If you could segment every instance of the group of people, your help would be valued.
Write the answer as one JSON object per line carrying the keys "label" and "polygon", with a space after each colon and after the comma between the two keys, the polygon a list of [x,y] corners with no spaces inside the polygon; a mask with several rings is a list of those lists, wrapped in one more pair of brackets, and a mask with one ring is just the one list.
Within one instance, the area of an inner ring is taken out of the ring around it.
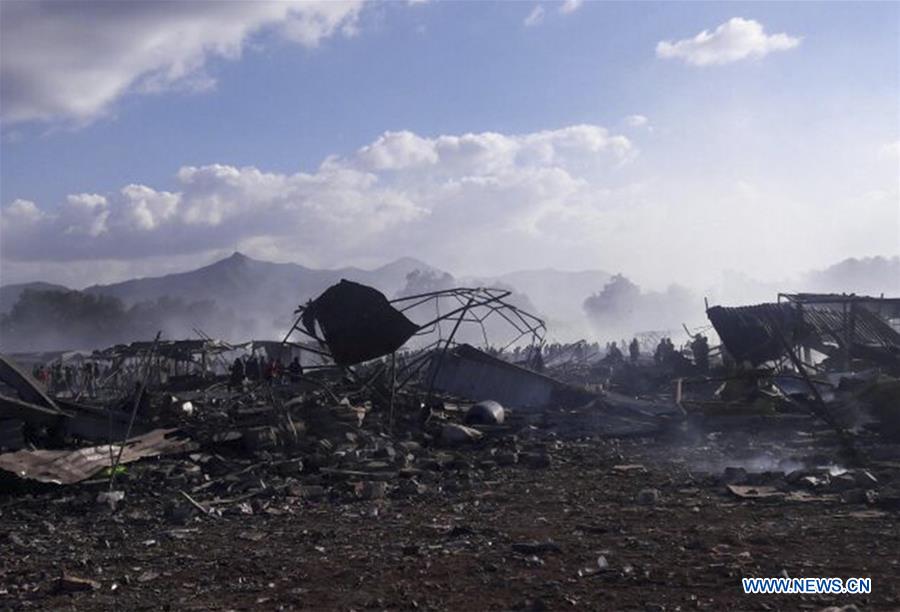
{"label": "group of people", "polygon": [[69,364],[64,366],[59,360],[49,365],[37,364],[32,368],[32,374],[51,394],[68,393],[74,396],[80,394],[90,397],[96,397],[98,384],[105,372],[97,361],[84,361],[80,366]]}
{"label": "group of people", "polygon": [[[613,341],[606,344],[606,360],[610,362],[625,362],[625,357],[617,342]],[[640,344],[637,338],[635,337],[628,343],[629,359],[632,364],[636,364],[640,357]],[[625,341],[622,339],[622,346],[625,347]]]}
{"label": "group of people", "polygon": [[304,373],[298,357],[294,357],[290,364],[286,368],[280,358],[266,359],[263,355],[258,356],[254,353],[248,357],[238,357],[231,366],[229,386],[233,388],[242,387],[246,379],[252,382],[264,381],[276,384],[281,384],[288,380],[294,381],[299,379]]}
{"label": "group of people", "polygon": [[676,349],[670,337],[663,337],[660,340],[654,352],[654,363],[657,365],[667,365],[671,363],[676,352]]}
{"label": "group of people", "polygon": [[[704,334],[695,334],[689,345],[693,359],[693,363],[696,368],[702,372],[707,372],[709,369],[709,359],[710,349],[708,339]],[[660,340],[654,354],[654,362],[658,365],[671,365],[678,360],[686,361],[675,348],[671,338],[665,337]]]}

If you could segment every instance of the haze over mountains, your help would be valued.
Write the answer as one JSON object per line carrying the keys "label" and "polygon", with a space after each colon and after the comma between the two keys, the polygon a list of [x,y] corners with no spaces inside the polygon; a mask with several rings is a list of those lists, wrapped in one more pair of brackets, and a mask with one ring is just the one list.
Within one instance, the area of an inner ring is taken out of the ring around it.
{"label": "haze over mountains", "polygon": [[[703,296],[709,296],[713,302],[734,304],[772,300],[779,291],[855,292],[869,294],[900,295],[900,258],[877,257],[847,260],[791,281],[760,282],[738,274],[724,274],[720,287],[693,289],[673,285],[664,292],[632,288],[627,294],[626,303],[616,305],[618,312],[629,313],[627,329],[615,329],[584,309],[585,298],[601,292],[612,276],[602,269],[571,272],[552,269],[516,271],[495,277],[457,278],[420,260],[405,257],[369,271],[352,267],[327,270],[313,269],[296,264],[261,261],[237,252],[213,264],[185,272],[88,287],[82,293],[95,299],[114,298],[135,315],[148,319],[147,325],[161,325],[168,337],[193,336],[195,327],[216,336],[232,339],[277,338],[289,327],[294,308],[343,278],[376,287],[390,297],[452,286],[501,286],[514,290],[513,302],[544,317],[548,323],[550,340],[569,341],[584,337],[614,339],[634,332],[660,328],[661,322],[683,321],[689,325],[704,325]],[[0,304],[3,314],[8,314],[25,289],[41,291],[67,291],[63,286],[38,282],[0,287]],[[88,348],[68,345],[65,328],[45,343],[60,343],[54,348]],[[0,339],[8,346],[9,337]],[[32,350],[51,348],[34,346]]]}
{"label": "haze over mountains", "polygon": [[316,296],[329,286],[343,278],[377,287],[391,296],[404,286],[407,274],[415,270],[433,270],[428,264],[412,258],[402,258],[372,270],[365,270],[351,267],[328,270],[311,269],[294,263],[276,263],[258,260],[236,252],[229,257],[195,270],[158,277],[135,279],[107,285],[95,285],[84,289],[87,293],[117,297],[127,305],[167,296],[180,298],[186,301],[213,300],[252,310],[273,306],[293,310],[298,304]]}

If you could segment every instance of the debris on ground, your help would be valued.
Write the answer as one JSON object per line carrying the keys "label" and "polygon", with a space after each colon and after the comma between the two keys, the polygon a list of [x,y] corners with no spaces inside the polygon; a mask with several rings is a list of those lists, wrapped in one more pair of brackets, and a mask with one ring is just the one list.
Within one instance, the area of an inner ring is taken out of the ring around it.
{"label": "debris on ground", "polygon": [[[285,342],[154,341],[98,351],[94,359],[108,368],[65,383],[29,374],[8,355],[0,359],[0,502],[3,598],[11,608],[85,608],[466,609],[478,592],[479,609],[746,609],[741,576],[872,576],[873,593],[851,599],[861,610],[900,607],[896,551],[900,549],[900,452],[897,357],[900,344],[870,302],[838,296],[790,296],[778,304],[708,311],[723,344],[712,348],[696,339],[678,355],[662,337],[652,359],[588,352],[584,343],[546,348],[541,320],[506,303],[503,290],[451,290],[391,301],[375,289],[344,281],[301,308]],[[476,348],[463,328],[500,311],[517,349]],[[802,607],[842,609],[852,604],[845,595],[807,597]],[[796,606],[790,596],[771,596],[772,609]],[[428,339],[439,320],[452,333]],[[444,312],[419,324],[417,314]]]}

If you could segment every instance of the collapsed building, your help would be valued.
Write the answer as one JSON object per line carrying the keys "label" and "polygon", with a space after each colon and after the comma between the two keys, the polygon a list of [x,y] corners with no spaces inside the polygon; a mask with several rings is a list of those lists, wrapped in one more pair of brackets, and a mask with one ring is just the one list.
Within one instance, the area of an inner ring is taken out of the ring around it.
{"label": "collapsed building", "polygon": [[[77,491],[69,522],[109,516],[137,531],[162,524],[172,539],[204,537],[200,525],[214,526],[252,544],[262,540],[267,519],[304,513],[304,529],[324,515],[329,534],[346,518],[355,540],[365,540],[359,525],[377,531],[379,543],[398,538],[400,515],[425,506],[429,530],[442,512],[487,512],[475,523],[448,527],[442,545],[400,542],[403,559],[451,559],[479,541],[478,553],[518,568],[544,568],[544,556],[564,554],[558,541],[512,539],[507,557],[494,544],[528,528],[521,518],[481,524],[507,506],[520,518],[535,497],[548,496],[534,521],[534,534],[574,524],[570,548],[591,533],[616,533],[636,524],[672,534],[706,508],[771,503],[847,508],[877,518],[900,509],[900,453],[897,300],[843,296],[786,295],[770,305],[708,308],[707,315],[722,344],[709,347],[710,363],[661,335],[656,342],[667,350],[626,356],[582,342],[547,349],[544,321],[508,302],[509,291],[486,288],[458,288],[391,300],[374,288],[344,280],[295,310],[295,320],[282,339],[231,344],[208,338],[138,342],[97,351],[0,359],[0,493],[13,499],[5,516],[35,524],[31,500],[58,516],[55,491]],[[605,549],[596,562],[568,580],[602,579],[629,586],[635,579],[634,567],[613,557],[636,540],[628,538],[616,554]],[[105,577],[82,566],[82,576],[64,572],[44,597],[73,592],[99,593]],[[84,372],[85,379],[50,385],[15,362],[41,370],[42,363]],[[150,558],[146,537],[119,543],[137,558]],[[295,372],[259,371],[259,362],[303,364]],[[146,572],[127,588],[163,578]],[[36,589],[18,594],[26,601],[39,601]],[[52,527],[61,539],[74,531]],[[585,499],[572,491],[592,490]]]}
{"label": "collapsed building", "polygon": [[[787,359],[793,352],[801,356],[806,367],[816,369],[850,369],[854,361],[884,367],[896,374],[900,356],[900,299],[880,298],[851,295],[809,294],[780,294],[778,302],[753,306],[729,307],[716,306],[708,309],[707,314],[731,357],[737,361],[755,365]],[[814,352],[822,356],[814,362]]]}
{"label": "collapsed building", "polygon": [[[267,417],[284,414],[285,407],[321,403],[323,396],[336,403],[362,401],[373,411],[387,414],[391,425],[411,409],[416,419],[440,410],[448,400],[464,407],[490,400],[526,422],[540,422],[571,433],[588,432],[609,435],[653,435],[714,406],[752,405],[760,392],[767,393],[765,409],[772,409],[774,393],[792,409],[804,408],[845,435],[846,423],[835,416],[836,392],[854,381],[867,380],[863,395],[877,396],[892,385],[878,376],[897,375],[900,358],[900,299],[848,295],[780,294],[776,303],[734,307],[712,306],[706,313],[722,344],[710,351],[722,358],[720,375],[691,370],[690,360],[677,353],[667,366],[613,362],[578,343],[558,351],[546,366],[541,358],[546,327],[541,319],[509,303],[510,291],[487,288],[456,288],[390,300],[375,288],[344,280],[295,310],[296,320],[281,341],[253,341],[232,345],[201,335],[195,340],[137,342],[88,353],[18,356],[23,363],[42,358],[79,366],[87,360],[106,365],[92,382],[91,392],[42,384],[9,359],[0,359],[0,447],[16,450],[37,439],[52,447],[69,438],[111,444],[148,433],[167,409],[169,424],[182,425],[187,417],[203,417],[204,405],[235,410],[231,416],[251,416],[249,427],[260,427]],[[235,358],[249,354],[284,363],[304,359],[304,377],[290,385],[257,385],[236,390],[224,384]],[[208,432],[212,439],[236,441],[259,432]],[[492,343],[487,325],[504,325],[501,344]],[[169,406],[152,408],[148,397],[167,394]],[[521,364],[513,362],[510,346],[524,347]],[[480,337],[482,349],[470,343]],[[891,413],[880,417],[895,422]]]}

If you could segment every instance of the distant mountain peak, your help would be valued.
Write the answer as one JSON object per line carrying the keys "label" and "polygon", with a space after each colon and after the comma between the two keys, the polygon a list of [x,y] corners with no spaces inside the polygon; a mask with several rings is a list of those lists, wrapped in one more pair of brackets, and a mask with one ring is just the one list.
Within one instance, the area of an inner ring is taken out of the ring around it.
{"label": "distant mountain peak", "polygon": [[225,258],[221,259],[209,264],[208,268],[219,269],[237,269],[245,267],[253,263],[261,263],[256,260],[238,251],[234,251],[231,255]]}
{"label": "distant mountain peak", "polygon": [[244,254],[239,251],[234,251],[230,256],[220,261],[234,262],[232,263],[239,263],[251,261],[255,261],[252,258]]}

